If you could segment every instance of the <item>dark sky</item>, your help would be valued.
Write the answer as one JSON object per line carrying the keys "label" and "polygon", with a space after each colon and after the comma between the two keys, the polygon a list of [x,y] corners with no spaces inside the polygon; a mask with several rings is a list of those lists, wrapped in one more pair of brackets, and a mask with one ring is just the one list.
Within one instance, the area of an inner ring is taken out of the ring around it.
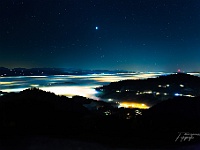
{"label": "dark sky", "polygon": [[0,66],[12,68],[15,67],[25,67],[29,68],[36,67],[59,67],[70,68],[93,69],[119,69],[135,71],[175,71],[179,68],[184,71],[200,71],[200,0],[23,0],[0,0]]}

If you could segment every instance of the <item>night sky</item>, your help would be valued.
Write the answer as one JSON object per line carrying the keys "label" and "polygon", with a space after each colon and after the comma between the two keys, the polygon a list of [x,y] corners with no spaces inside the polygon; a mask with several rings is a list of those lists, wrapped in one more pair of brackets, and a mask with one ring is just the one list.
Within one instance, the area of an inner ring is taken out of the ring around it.
{"label": "night sky", "polygon": [[53,67],[66,68],[89,69],[108,69],[113,70],[118,69],[134,71],[175,71],[180,68],[183,71],[200,71],[200,0],[23,0],[0,0],[0,66],[12,68],[15,67],[24,67],[28,68],[39,67]]}

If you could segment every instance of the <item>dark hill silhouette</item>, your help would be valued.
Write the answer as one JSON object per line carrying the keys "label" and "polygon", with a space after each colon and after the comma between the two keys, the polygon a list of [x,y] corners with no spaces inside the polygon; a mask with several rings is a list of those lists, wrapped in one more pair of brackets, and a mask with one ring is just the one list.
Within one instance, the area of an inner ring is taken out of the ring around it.
{"label": "dark hill silhouette", "polygon": [[57,133],[61,131],[72,132],[76,132],[72,129],[77,129],[81,118],[88,114],[88,110],[79,103],[77,103],[72,99],[62,96],[58,96],[52,93],[43,91],[35,88],[29,89],[23,91],[19,93],[15,93],[7,94],[4,96],[0,97],[0,129],[3,132],[19,132],[24,133],[28,132],[37,133],[44,133],[42,132],[52,133],[56,132]]}
{"label": "dark hill silhouette", "polygon": [[[158,83],[159,82],[164,84],[165,83],[172,84],[176,83],[178,84],[182,84],[184,83],[188,85],[198,85],[200,82],[200,78],[198,76],[194,76],[189,74],[183,73],[174,73],[176,74],[172,74],[165,76],[160,76],[156,79]],[[148,80],[152,80],[154,79],[150,79]]]}
{"label": "dark hill silhouette", "polygon": [[[73,98],[69,98],[62,96],[58,96],[52,93],[33,88],[25,90],[19,93],[11,93],[0,97],[0,129],[1,135],[13,135],[24,134],[29,136],[41,134],[46,136],[54,134],[64,137],[70,137],[91,141],[96,141],[116,146],[131,147],[139,147],[143,146],[148,148],[153,145],[165,146],[169,144],[174,144],[174,141],[178,134],[180,132],[184,131],[198,133],[200,132],[200,98],[198,97],[194,98],[180,97],[164,101],[154,106],[148,110],[144,110],[142,116],[133,115],[131,119],[125,119],[120,115],[128,115],[133,114],[137,110],[119,109],[115,108],[115,110],[105,104],[97,110],[89,111],[82,104],[89,104],[93,101],[79,96],[74,96]],[[106,116],[100,113],[109,110],[114,114]]]}
{"label": "dark hill silhouette", "polygon": [[[126,80],[115,82],[113,82],[108,85],[96,88],[96,90],[100,92],[100,97],[106,99],[110,98],[119,100],[120,101],[128,101],[126,100],[149,104],[151,106],[163,100],[166,100],[174,97],[175,93],[179,93],[185,95],[200,96],[200,79],[199,77],[188,74],[182,73],[175,73],[177,74],[173,74],[160,76],[156,78],[141,79],[135,80]],[[148,92],[151,91],[151,94],[144,92]]]}
{"label": "dark hill silhouette", "polygon": [[[141,128],[145,136],[146,134],[148,138],[150,138],[165,141],[171,141],[173,144],[180,133],[180,132],[187,133],[192,133],[199,134],[200,132],[200,97],[188,98],[190,97],[175,97],[175,98],[167,100],[157,104],[144,112],[143,111],[143,115],[138,121],[135,125],[137,129]],[[186,143],[189,143],[200,142],[200,136],[195,136],[190,142],[187,138]],[[180,142],[180,138],[179,137],[178,142]]]}
{"label": "dark hill silhouette", "polygon": [[187,97],[177,97],[172,99],[164,101],[152,107],[148,110],[146,112],[144,115],[145,118],[148,118],[149,122],[150,123],[155,127],[159,128],[160,125],[161,129],[163,127],[171,128],[177,130],[199,130],[200,132],[200,97],[189,98]]}
{"label": "dark hill silhouette", "polygon": [[176,74],[172,74],[164,76],[160,76],[156,78],[141,79],[135,80],[125,80],[116,82],[112,82],[108,85],[102,86],[104,87],[97,88],[97,90],[103,88],[101,89],[108,90],[119,90],[123,87],[133,87],[137,90],[139,90],[145,88],[152,88],[154,85],[154,87],[159,84],[181,84],[185,83],[191,85],[199,85],[200,81],[200,79],[199,77],[188,74],[182,73],[178,73]]}

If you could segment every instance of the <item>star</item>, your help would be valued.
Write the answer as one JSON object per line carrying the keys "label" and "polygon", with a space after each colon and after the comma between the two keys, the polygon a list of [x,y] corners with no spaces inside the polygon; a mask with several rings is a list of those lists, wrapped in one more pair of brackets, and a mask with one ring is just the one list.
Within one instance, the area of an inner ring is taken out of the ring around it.
{"label": "star", "polygon": [[98,30],[98,26],[96,26],[95,29]]}

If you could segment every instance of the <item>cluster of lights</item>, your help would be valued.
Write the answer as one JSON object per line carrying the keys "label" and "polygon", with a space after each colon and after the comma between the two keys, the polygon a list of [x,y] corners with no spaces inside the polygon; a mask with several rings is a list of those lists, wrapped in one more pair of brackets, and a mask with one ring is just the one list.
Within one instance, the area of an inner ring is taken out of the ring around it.
{"label": "cluster of lights", "polygon": [[136,94],[136,95],[145,94],[152,94],[152,93],[151,89],[150,91],[139,92],[139,90]]}
{"label": "cluster of lights", "polygon": [[121,102],[119,105],[119,107],[129,108],[133,108],[146,109],[151,108],[145,104],[141,103],[129,102]]}
{"label": "cluster of lights", "polygon": [[162,93],[158,92],[154,92],[150,90],[149,91],[145,91],[143,92],[137,91],[136,95],[148,94],[152,94],[155,93],[155,95],[160,95]]}
{"label": "cluster of lights", "polygon": [[183,94],[175,93],[174,96],[181,96],[192,97],[196,97],[194,96],[189,94],[185,95]]}
{"label": "cluster of lights", "polygon": [[158,87],[161,87],[166,88],[171,86],[168,84],[164,85],[158,85]]}
{"label": "cluster of lights", "polygon": [[132,117],[130,113],[127,113],[126,119],[131,119]]}
{"label": "cluster of lights", "polygon": [[139,110],[135,110],[135,114],[138,115],[142,115],[142,112]]}
{"label": "cluster of lights", "polygon": [[106,116],[107,115],[111,115],[112,114],[110,110],[104,112]]}

